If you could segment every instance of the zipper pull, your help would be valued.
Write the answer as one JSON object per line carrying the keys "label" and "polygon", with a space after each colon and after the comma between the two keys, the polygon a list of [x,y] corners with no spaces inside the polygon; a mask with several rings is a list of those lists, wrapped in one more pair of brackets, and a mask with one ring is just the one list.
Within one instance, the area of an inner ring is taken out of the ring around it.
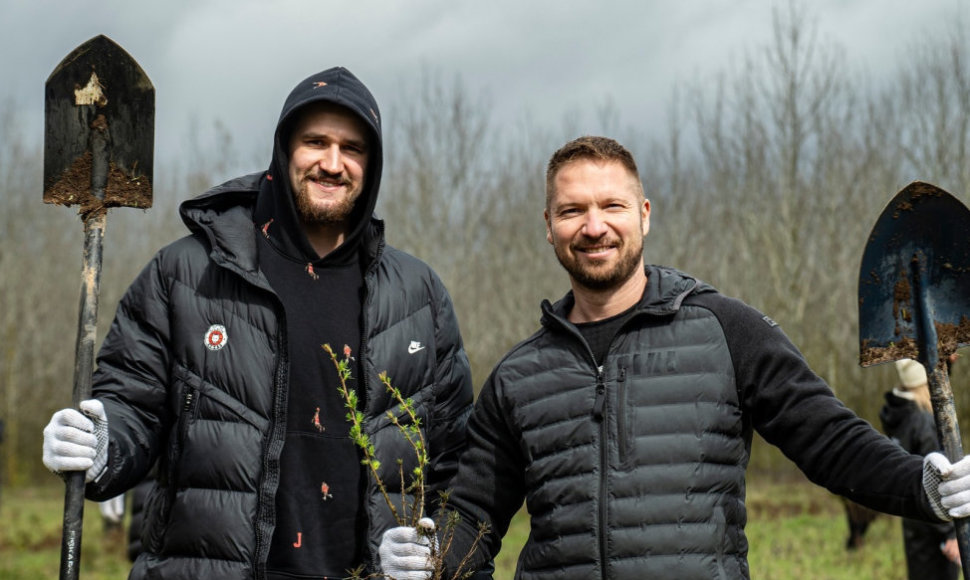
{"label": "zipper pull", "polygon": [[602,380],[598,380],[596,387],[596,395],[594,404],[593,415],[594,420],[599,421],[603,420],[606,398],[606,387]]}
{"label": "zipper pull", "polygon": [[191,410],[194,399],[194,390],[189,390],[185,395],[183,409],[183,414],[188,414]]}

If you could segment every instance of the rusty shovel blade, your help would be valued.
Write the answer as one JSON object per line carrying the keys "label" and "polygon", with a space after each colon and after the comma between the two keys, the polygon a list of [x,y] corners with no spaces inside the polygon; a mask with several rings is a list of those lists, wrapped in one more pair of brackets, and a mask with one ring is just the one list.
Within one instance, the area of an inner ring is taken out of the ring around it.
{"label": "rusty shovel blade", "polygon": [[[956,349],[970,342],[970,210],[950,194],[928,183],[914,182],[907,186],[892,199],[877,220],[864,250],[859,281],[860,364],[866,366],[908,358],[919,361],[926,370],[938,439],[951,463],[962,459],[964,454],[946,362]],[[970,579],[970,520],[963,518],[954,521],[964,576]]]}
{"label": "rusty shovel blade", "polygon": [[[907,358],[929,362],[925,357],[945,358],[970,341],[970,210],[946,191],[925,182],[913,182],[898,193],[883,210],[872,230],[863,254],[859,279],[860,365],[867,366]],[[924,345],[918,344],[923,331],[936,333],[937,338]]]}
{"label": "rusty shovel blade", "polygon": [[[80,45],[61,61],[45,83],[45,121],[43,199],[46,204],[79,205],[82,214],[108,207],[126,207],[149,208],[152,203],[154,128],[154,88],[149,78],[135,60],[121,47],[105,36],[99,35]],[[92,140],[98,137],[105,141],[103,160],[92,149]],[[91,187],[103,171],[103,192]]]}

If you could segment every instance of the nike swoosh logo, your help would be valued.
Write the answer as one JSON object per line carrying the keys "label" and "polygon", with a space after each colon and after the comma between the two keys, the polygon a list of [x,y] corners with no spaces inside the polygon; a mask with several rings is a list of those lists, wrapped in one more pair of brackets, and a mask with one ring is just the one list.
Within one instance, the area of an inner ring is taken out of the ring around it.
{"label": "nike swoosh logo", "polygon": [[422,343],[416,341],[412,341],[409,345],[407,350],[409,354],[413,354],[420,351],[426,348],[420,344]]}

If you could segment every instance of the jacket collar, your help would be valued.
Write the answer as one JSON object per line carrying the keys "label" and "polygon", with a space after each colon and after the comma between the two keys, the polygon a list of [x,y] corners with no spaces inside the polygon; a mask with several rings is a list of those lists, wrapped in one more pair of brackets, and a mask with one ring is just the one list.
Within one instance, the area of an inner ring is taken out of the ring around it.
{"label": "jacket collar", "polygon": [[[693,293],[716,291],[713,287],[676,269],[663,266],[647,265],[645,269],[648,279],[644,293],[634,311],[634,316],[645,314],[657,316],[672,315],[678,311],[684,299]],[[545,327],[554,320],[565,323],[568,314],[575,302],[573,292],[569,291],[566,295],[554,304],[545,299],[542,304],[542,323]]]}

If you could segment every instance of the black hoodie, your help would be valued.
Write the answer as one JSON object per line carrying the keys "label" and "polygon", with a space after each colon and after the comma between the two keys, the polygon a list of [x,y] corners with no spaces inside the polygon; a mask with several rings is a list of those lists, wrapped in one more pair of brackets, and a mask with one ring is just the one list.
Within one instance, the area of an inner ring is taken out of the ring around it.
{"label": "black hoodie", "polygon": [[[317,578],[346,576],[346,571],[360,564],[364,521],[360,499],[365,481],[356,447],[348,437],[348,424],[334,364],[321,346],[327,342],[339,354],[347,344],[355,354],[360,350],[363,283],[360,255],[364,233],[376,203],[382,168],[380,119],[377,104],[368,89],[346,68],[332,68],[307,78],[293,89],[285,102],[277,125],[271,166],[260,187],[255,216],[259,230],[259,266],[282,301],[285,312],[287,348],[290,360],[286,440],[280,460],[280,480],[276,498],[276,525],[267,564],[267,578]],[[304,106],[321,102],[342,105],[362,119],[370,131],[364,188],[351,214],[348,233],[340,246],[321,259],[313,249],[300,223],[289,178],[289,136]],[[352,376],[359,377],[359,366],[352,365]],[[348,385],[355,388],[355,378]]]}

